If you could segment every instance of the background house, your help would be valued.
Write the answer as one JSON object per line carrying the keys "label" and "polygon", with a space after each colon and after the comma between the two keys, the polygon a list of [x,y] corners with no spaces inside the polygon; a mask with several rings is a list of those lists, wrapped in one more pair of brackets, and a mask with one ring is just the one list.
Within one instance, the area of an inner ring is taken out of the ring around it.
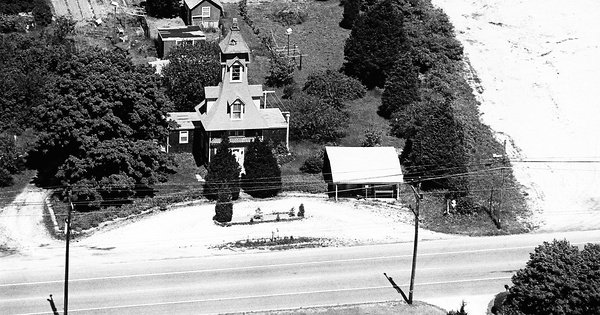
{"label": "background house", "polygon": [[325,150],[323,170],[324,178],[328,185],[328,195],[335,198],[342,197],[383,198],[398,198],[400,186],[404,181],[397,151],[394,147],[326,147]]}
{"label": "background house", "polygon": [[186,25],[196,25],[201,26],[204,28],[218,28],[220,19],[223,15],[223,6],[219,0],[185,0],[184,2],[186,18]]}
{"label": "background house", "polygon": [[[269,141],[276,145],[283,145],[288,146],[289,136],[289,113],[284,113],[278,108],[266,108],[262,85],[248,85],[248,67],[250,63],[250,50],[240,32],[235,18],[230,31],[220,43],[221,52],[220,57],[222,72],[222,79],[218,86],[205,87],[205,100],[195,108],[195,112],[169,113],[169,119],[176,122],[178,127],[170,128],[169,144],[171,152],[186,151],[191,150],[195,157],[197,164],[202,165],[208,164],[214,156],[224,134],[229,136],[232,150],[239,163],[243,165],[245,151],[250,142],[257,136],[264,141]],[[193,140],[187,139],[188,143],[181,143],[181,139],[185,140],[186,131],[189,138],[193,134]]]}
{"label": "background house", "polygon": [[169,51],[177,45],[183,45],[187,44],[192,45],[198,41],[202,41],[206,40],[206,35],[201,30],[201,26],[186,26],[182,27],[160,28],[158,30],[158,54],[159,58],[163,58],[168,55]]}

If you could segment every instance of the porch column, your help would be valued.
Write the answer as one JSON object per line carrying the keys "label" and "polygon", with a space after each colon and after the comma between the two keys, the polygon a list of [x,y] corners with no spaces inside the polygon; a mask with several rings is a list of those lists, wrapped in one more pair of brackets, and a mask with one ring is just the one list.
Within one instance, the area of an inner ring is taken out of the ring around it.
{"label": "porch column", "polygon": [[337,203],[338,199],[338,186],[339,185],[335,184],[335,200]]}

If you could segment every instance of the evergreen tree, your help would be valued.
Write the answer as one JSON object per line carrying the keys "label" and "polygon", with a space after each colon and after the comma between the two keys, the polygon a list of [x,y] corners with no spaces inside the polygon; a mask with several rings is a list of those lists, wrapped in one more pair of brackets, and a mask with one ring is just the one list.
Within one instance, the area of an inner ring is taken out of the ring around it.
{"label": "evergreen tree", "polygon": [[281,171],[271,147],[265,142],[256,137],[249,146],[245,156],[244,163],[245,173],[242,178],[242,187],[244,191],[254,197],[263,198],[276,196],[281,190],[282,186],[281,175]]}
{"label": "evergreen tree", "polygon": [[405,49],[406,38],[403,27],[403,19],[402,14],[392,0],[383,0],[375,6],[362,17],[356,21],[349,37],[346,41],[344,49],[345,62],[343,67],[345,74],[359,79],[367,88],[384,87],[388,73],[398,59],[398,54]]}
{"label": "evergreen tree", "polygon": [[418,126],[406,131],[406,143],[401,155],[401,161],[406,169],[406,178],[415,178],[422,177],[424,189],[444,188],[466,194],[468,189],[466,177],[459,175],[467,173],[467,157],[464,149],[462,128],[453,116],[449,101],[434,101],[424,104],[420,104],[422,108],[419,119]]}
{"label": "evergreen tree", "polygon": [[215,220],[222,223],[229,222],[232,220],[233,212],[233,205],[231,201],[232,199],[231,192],[226,185],[222,185],[219,189],[218,194],[217,204],[215,206],[215,216],[212,218]]}
{"label": "evergreen tree", "polygon": [[344,3],[344,7],[343,18],[339,25],[343,28],[348,29],[352,29],[353,26],[356,20],[359,18],[360,14],[361,0],[345,0]]}
{"label": "evergreen tree", "polygon": [[399,111],[406,111],[408,105],[419,100],[419,77],[418,68],[413,65],[413,62],[410,54],[402,54],[391,71],[385,85],[385,89],[382,96],[382,103],[378,112],[381,116],[389,119],[394,112]]}
{"label": "evergreen tree", "polygon": [[204,189],[204,195],[209,199],[217,199],[220,188],[221,189],[227,188],[229,191],[233,200],[237,200],[239,197],[240,188],[239,184],[240,166],[230,149],[230,143],[228,135],[226,133],[221,137],[221,142],[216,153],[212,158],[208,166],[208,172],[205,180]]}

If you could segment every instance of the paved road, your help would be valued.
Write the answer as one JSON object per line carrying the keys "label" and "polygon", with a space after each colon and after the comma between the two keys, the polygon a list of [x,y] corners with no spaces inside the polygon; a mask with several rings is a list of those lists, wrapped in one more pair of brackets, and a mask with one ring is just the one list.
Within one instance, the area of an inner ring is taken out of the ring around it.
{"label": "paved road", "polygon": [[[261,310],[401,299],[383,276],[384,271],[406,290],[409,283],[412,243],[340,248],[327,248],[246,254],[229,253],[213,256],[195,256],[136,261],[135,258],[115,264],[109,252],[88,257],[79,262],[76,251],[71,262],[69,313],[78,314],[194,314]],[[576,244],[591,242],[600,243],[600,231],[547,234],[540,234],[433,241],[422,241],[420,246],[414,299],[432,302],[454,298],[458,301],[463,297],[477,295],[492,295],[502,290],[504,284],[509,284],[511,275],[518,269],[523,267],[534,247],[544,241],[566,238]],[[0,308],[3,314],[46,314],[50,308],[45,299],[52,292],[58,307],[62,308],[63,273],[62,264],[57,258],[44,262],[23,260],[18,257],[4,257],[0,274]],[[21,264],[11,263],[10,259],[20,259]]]}

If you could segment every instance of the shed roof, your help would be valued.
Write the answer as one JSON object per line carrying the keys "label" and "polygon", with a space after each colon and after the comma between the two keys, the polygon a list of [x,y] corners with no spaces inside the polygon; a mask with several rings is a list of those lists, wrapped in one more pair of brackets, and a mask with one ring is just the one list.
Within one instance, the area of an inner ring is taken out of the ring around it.
{"label": "shed roof", "polygon": [[403,177],[398,155],[394,147],[325,147],[326,155],[328,159],[331,171],[332,183],[362,184],[371,183],[376,184],[391,183],[403,183]]}
{"label": "shed roof", "polygon": [[159,36],[164,40],[171,39],[176,39],[180,38],[183,39],[206,39],[206,35],[201,30],[200,26],[185,26],[182,27],[159,28],[158,31]]}

